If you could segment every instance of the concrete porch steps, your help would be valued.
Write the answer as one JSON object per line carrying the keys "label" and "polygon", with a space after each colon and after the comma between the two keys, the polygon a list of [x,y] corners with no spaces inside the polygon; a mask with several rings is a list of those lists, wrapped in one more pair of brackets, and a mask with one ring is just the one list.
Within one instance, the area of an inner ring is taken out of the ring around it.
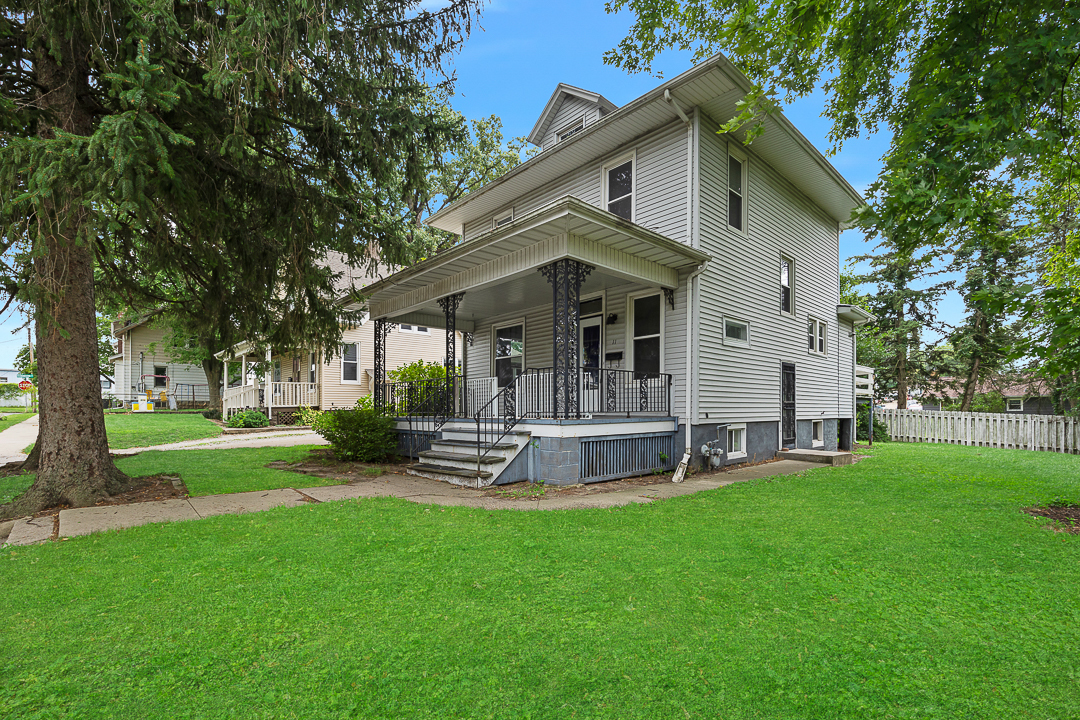
{"label": "concrete porch steps", "polygon": [[782,459],[816,463],[837,466],[853,464],[854,460],[852,453],[845,451],[831,451],[811,449],[793,449],[791,450],[782,450],[777,453],[777,457]]}
{"label": "concrete porch steps", "polygon": [[509,432],[500,442],[493,445],[489,443],[480,443],[478,448],[484,452],[480,459],[480,472],[477,472],[477,457],[478,447],[475,431],[470,428],[457,428],[448,423],[442,430],[443,438],[431,440],[431,450],[418,452],[418,461],[406,467],[410,474],[472,487],[484,487],[494,484],[501,473],[531,441],[531,432]]}

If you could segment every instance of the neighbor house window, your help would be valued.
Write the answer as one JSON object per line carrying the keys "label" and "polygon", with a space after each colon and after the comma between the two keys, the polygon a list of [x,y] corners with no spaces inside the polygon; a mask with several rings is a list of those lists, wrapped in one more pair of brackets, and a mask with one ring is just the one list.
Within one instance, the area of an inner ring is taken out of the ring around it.
{"label": "neighbor house window", "polygon": [[154,366],[154,382],[153,384],[155,388],[167,386],[167,366]]}
{"label": "neighbor house window", "polygon": [[343,344],[342,349],[341,372],[341,381],[344,383],[359,383],[359,356],[360,350],[358,342]]}
{"label": "neighbor house window", "polygon": [[738,458],[746,456],[745,434],[746,432],[745,423],[729,425],[727,432],[727,454],[728,458]]}
{"label": "neighbor house window", "polygon": [[309,378],[309,382],[313,383],[317,382],[318,375],[317,354],[313,352],[310,355]]}
{"label": "neighbor house window", "polygon": [[634,221],[634,158],[630,156],[611,163],[604,168],[604,188],[605,208],[610,212],[629,221]]}
{"label": "neighbor house window", "polygon": [[730,227],[741,232],[745,231],[746,219],[746,160],[729,153],[728,194],[728,222]]}
{"label": "neighbor house window", "polygon": [[524,323],[500,327],[495,330],[494,339],[494,372],[499,387],[505,387],[518,376],[522,373],[524,366]]}
{"label": "neighbor house window", "polygon": [[637,373],[659,374],[661,370],[662,336],[662,309],[661,294],[632,298],[632,334],[633,370]]}
{"label": "neighbor house window", "polygon": [[827,323],[813,318],[808,318],[807,327],[807,346],[810,353],[826,355]]}
{"label": "neighbor house window", "polygon": [[749,328],[746,322],[730,318],[725,318],[724,323],[724,344],[728,345],[749,346]]}
{"label": "neighbor house window", "polygon": [[1007,398],[1006,403],[1006,408],[1008,412],[1023,412],[1023,398]]}
{"label": "neighbor house window", "polygon": [[815,447],[824,445],[823,420],[814,420],[812,423],[812,443]]}
{"label": "neighbor house window", "polygon": [[563,142],[567,140],[584,129],[584,116],[576,121],[565,127],[557,133],[558,141]]}
{"label": "neighbor house window", "polygon": [[792,260],[785,255],[781,255],[780,260],[780,305],[782,313],[793,314],[793,285],[794,265]]}
{"label": "neighbor house window", "polygon": [[273,361],[272,382],[280,383],[281,381],[282,373],[281,360],[279,359]]}

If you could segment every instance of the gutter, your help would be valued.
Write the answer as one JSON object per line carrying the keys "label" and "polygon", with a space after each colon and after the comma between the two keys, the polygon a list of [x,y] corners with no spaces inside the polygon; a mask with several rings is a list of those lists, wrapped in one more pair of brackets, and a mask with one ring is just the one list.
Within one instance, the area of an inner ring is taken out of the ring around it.
{"label": "gutter", "polygon": [[691,434],[692,430],[692,419],[696,416],[691,411],[694,396],[692,394],[694,350],[697,346],[696,340],[697,332],[696,324],[693,320],[693,311],[695,304],[692,300],[695,296],[694,289],[698,277],[707,268],[708,259],[687,277],[687,307],[686,311],[687,339],[685,394],[684,408],[686,416],[684,454],[672,479],[673,484],[683,482],[692,452]]}

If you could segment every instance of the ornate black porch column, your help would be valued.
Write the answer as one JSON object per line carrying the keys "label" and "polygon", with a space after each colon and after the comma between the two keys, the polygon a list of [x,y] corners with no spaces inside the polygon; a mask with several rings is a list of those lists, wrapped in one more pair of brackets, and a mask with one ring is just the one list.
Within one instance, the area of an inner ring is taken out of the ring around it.
{"label": "ornate black porch column", "polygon": [[579,418],[578,376],[579,354],[580,289],[583,281],[595,268],[572,259],[566,258],[554,262],[539,269],[553,286],[553,408],[555,418]]}
{"label": "ornate black porch column", "polygon": [[444,399],[446,412],[449,416],[454,414],[455,403],[456,353],[456,312],[465,293],[459,293],[442,298],[438,302],[444,312],[446,336],[446,352],[444,362],[446,382],[446,391]]}
{"label": "ornate black porch column", "polygon": [[374,329],[374,382],[373,403],[376,410],[384,409],[386,403],[385,390],[386,356],[386,337],[392,327],[392,323],[384,319],[376,319]]}

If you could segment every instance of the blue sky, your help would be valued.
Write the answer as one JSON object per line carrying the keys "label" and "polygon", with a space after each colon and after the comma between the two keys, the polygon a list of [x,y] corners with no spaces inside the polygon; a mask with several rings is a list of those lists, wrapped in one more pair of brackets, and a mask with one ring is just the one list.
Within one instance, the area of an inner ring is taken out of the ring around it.
{"label": "blue sky", "polygon": [[[451,103],[468,118],[500,115],[507,137],[527,135],[559,81],[599,92],[620,107],[662,82],[649,74],[631,75],[602,63],[603,52],[612,48],[625,36],[634,18],[628,13],[606,14],[602,0],[496,0],[485,7],[482,20],[456,60],[457,92]],[[856,189],[862,192],[876,178],[889,138],[882,132],[872,137],[847,142],[840,153],[828,158]],[[825,100],[819,92],[784,109],[788,117],[819,150],[826,153],[829,122],[820,116]],[[10,368],[17,350],[25,343],[25,333],[10,334],[23,320],[9,312],[0,321],[0,368]],[[667,51],[659,59],[655,67],[669,79],[691,67],[690,53]],[[849,231],[841,234],[841,261],[872,251],[858,232]],[[945,318],[958,319],[962,307],[954,296],[941,307]]]}

